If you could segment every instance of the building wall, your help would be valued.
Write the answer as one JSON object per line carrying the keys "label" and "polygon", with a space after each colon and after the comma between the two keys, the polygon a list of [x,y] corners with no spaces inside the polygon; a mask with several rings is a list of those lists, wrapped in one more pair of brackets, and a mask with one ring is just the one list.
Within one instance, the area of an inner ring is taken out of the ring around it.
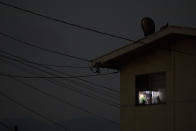
{"label": "building wall", "polygon": [[[171,60],[171,54],[169,50],[163,50],[161,51],[156,51],[149,53],[145,56],[137,57],[137,59],[132,60],[126,64],[121,68],[121,79],[120,77],[121,85],[121,92],[120,96],[121,108],[121,131],[143,131],[147,130],[152,131],[165,131],[169,129],[171,125],[170,124],[170,115],[171,111],[170,107],[166,104],[158,105],[149,105],[143,106],[145,105],[135,106],[136,99],[135,101],[135,92],[136,94],[135,87],[135,76],[141,74],[145,74],[157,72],[166,72],[167,82],[167,91],[170,90],[170,86],[168,85],[172,85],[169,83],[170,78]],[[169,98],[167,93],[167,98]]]}
{"label": "building wall", "polygon": [[[175,77],[174,92],[174,98],[175,102],[173,111],[175,112],[174,118],[174,122],[176,129],[176,131],[196,130],[196,56],[188,54],[186,54],[178,52],[174,52],[174,62],[175,60],[174,66],[175,74],[174,79]],[[196,40],[192,39],[189,40],[180,41],[174,46],[176,50],[178,50],[183,51],[189,53],[195,53],[196,51]]]}
{"label": "building wall", "polygon": [[[143,131],[147,130],[152,131],[179,131],[196,130],[196,107],[195,103],[196,97],[195,93],[196,91],[196,63],[195,56],[186,55],[169,50],[165,49],[166,50],[158,50],[148,53],[136,58],[129,61],[121,67],[120,83],[121,89],[120,99],[121,105],[120,115],[121,123],[121,131]],[[135,103],[135,76],[141,74],[146,74],[156,72],[162,72],[162,71],[166,72],[166,89],[167,103],[165,104],[156,105],[136,106]],[[196,49],[196,45],[193,40],[182,40],[181,42],[177,41],[177,44],[172,44],[170,48],[174,49],[192,51]]]}

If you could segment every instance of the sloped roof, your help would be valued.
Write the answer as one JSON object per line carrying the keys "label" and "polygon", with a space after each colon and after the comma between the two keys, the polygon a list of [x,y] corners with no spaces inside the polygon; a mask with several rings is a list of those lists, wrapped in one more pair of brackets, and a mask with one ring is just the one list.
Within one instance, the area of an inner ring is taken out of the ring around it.
{"label": "sloped roof", "polygon": [[128,56],[130,56],[136,51],[140,51],[140,53],[145,45],[145,48],[150,47],[151,44],[156,42],[157,41],[163,41],[169,37],[173,37],[174,35],[185,36],[191,36],[196,37],[196,28],[192,28],[175,26],[168,26],[167,28],[161,29],[161,30],[139,40],[129,44],[125,46],[108,53],[100,57],[93,59],[91,63],[94,67],[96,66],[108,68],[119,68],[120,64],[120,61]]}

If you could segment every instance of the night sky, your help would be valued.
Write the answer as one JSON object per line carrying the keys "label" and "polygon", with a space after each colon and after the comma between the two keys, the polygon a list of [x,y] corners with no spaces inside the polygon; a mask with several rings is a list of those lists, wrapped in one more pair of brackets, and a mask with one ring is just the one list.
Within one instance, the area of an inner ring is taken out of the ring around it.
{"label": "night sky", "polygon": [[[7,77],[0,77],[1,86],[0,91],[4,93],[18,102],[50,119],[55,121],[74,131],[104,131],[108,130],[119,131],[120,109],[112,104],[119,105],[120,94],[109,90],[103,89],[105,86],[115,90],[120,90],[119,73],[106,76],[99,76],[81,79],[90,81],[99,85],[96,86],[88,84],[83,81],[76,79],[15,79]],[[168,22],[169,25],[174,25],[192,27],[196,27],[196,1],[192,0],[110,0],[76,0],[14,0],[0,0],[20,7],[34,11],[72,23],[91,28],[101,31],[121,36],[134,40],[140,39],[144,37],[140,24],[142,18],[147,16],[152,18],[155,22],[157,31]],[[4,6],[0,4],[0,32],[8,34],[18,39],[46,48],[87,59],[91,60],[104,54],[130,43],[129,41],[118,39],[84,30],[78,28],[52,21],[11,8]],[[5,53],[1,53],[4,51],[28,60],[46,64],[61,65],[88,67],[90,63],[50,53],[25,45],[0,35],[0,60],[1,64],[0,73],[28,76],[47,76],[51,75],[51,71],[43,72],[46,68],[31,64],[18,63],[18,62],[5,58]],[[63,131],[64,129],[28,111],[0,95],[0,121],[12,128],[16,123],[21,131],[55,131]],[[83,75],[94,74],[87,68],[74,68],[50,67],[56,70],[73,75]],[[25,83],[34,87],[63,101],[75,105],[91,112],[92,114],[83,111],[72,107],[65,103],[60,102],[37,91],[24,84]],[[109,73],[114,70],[104,69],[100,73]],[[9,130],[0,124],[0,131],[7,131]],[[53,71],[52,73],[56,75],[63,75]],[[59,84],[54,85],[55,82]]]}

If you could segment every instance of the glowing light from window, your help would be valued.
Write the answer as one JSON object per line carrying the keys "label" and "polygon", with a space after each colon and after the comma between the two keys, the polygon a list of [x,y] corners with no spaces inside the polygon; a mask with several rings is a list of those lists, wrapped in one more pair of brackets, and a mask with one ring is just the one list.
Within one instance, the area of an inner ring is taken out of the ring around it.
{"label": "glowing light from window", "polygon": [[139,91],[139,96],[138,94],[139,98],[138,97],[139,101],[139,104],[157,104],[161,103],[160,96],[160,92],[158,91]]}

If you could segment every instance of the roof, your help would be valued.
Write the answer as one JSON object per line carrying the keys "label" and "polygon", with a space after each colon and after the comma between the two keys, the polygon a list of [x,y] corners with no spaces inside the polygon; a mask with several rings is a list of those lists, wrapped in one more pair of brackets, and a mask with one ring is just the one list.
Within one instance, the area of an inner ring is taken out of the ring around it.
{"label": "roof", "polygon": [[155,44],[160,43],[160,41],[164,42],[162,41],[169,39],[167,38],[172,38],[175,36],[191,36],[196,37],[196,28],[183,27],[175,26],[168,26],[168,27],[163,29],[139,40],[122,47],[106,54],[100,57],[93,59],[91,63],[93,67],[97,67],[108,68],[112,68],[116,69],[120,68],[121,62],[122,61],[128,57],[132,57],[130,56],[138,52],[143,52],[145,48],[146,49],[152,48],[153,43]]}

